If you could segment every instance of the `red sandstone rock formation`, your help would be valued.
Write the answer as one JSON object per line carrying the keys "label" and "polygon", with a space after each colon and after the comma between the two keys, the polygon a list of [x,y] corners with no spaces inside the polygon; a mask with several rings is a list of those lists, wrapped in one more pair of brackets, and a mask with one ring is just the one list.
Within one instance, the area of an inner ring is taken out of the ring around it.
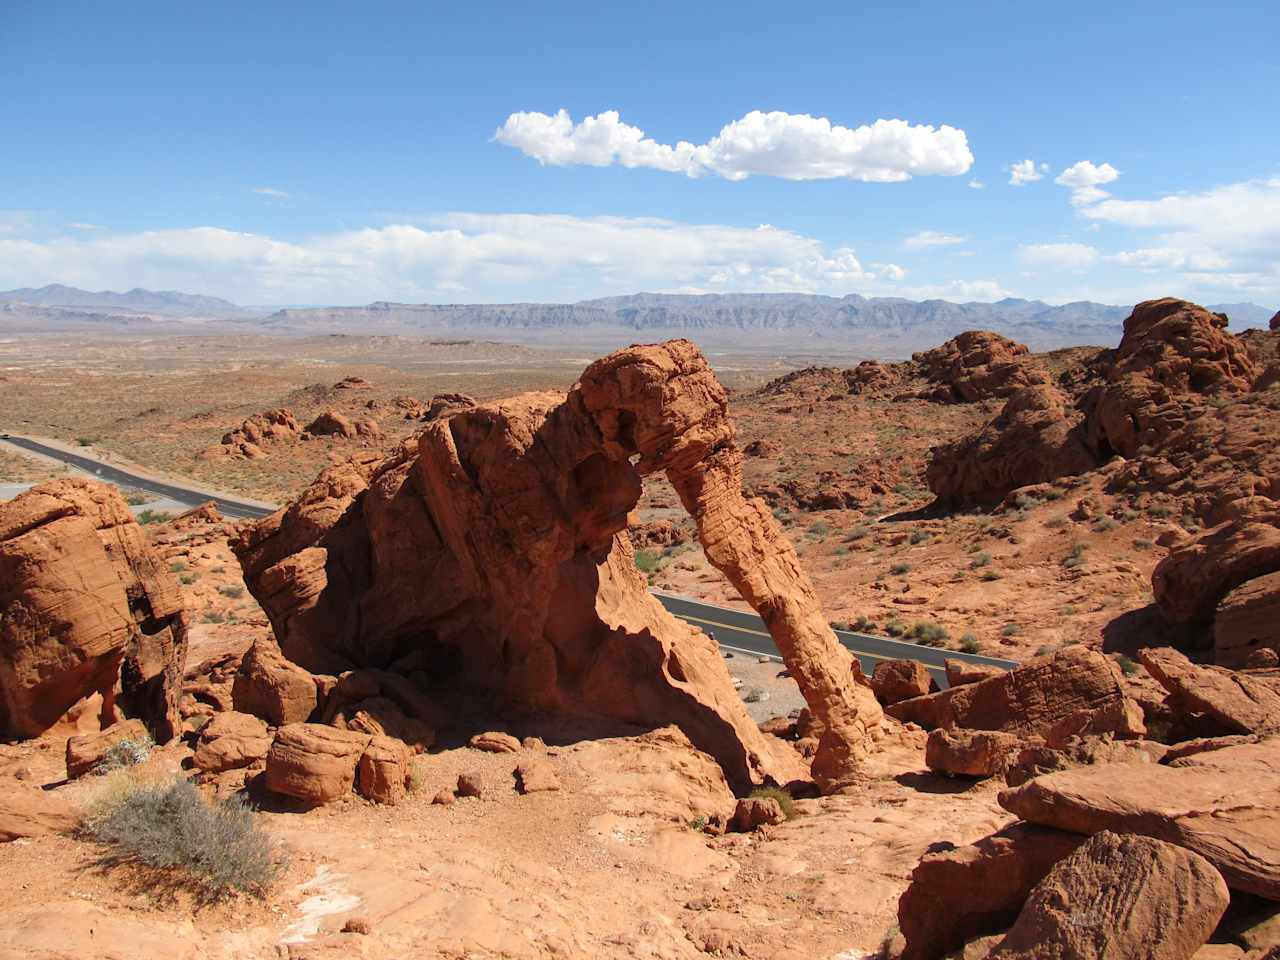
{"label": "red sandstone rock formation", "polygon": [[795,552],[764,505],[741,495],[741,459],[726,412],[727,396],[696,347],[685,341],[622,350],[591,365],[568,395],[526,394],[432,420],[416,442],[386,461],[365,454],[325,471],[295,504],[243,532],[234,545],[251,591],[269,614],[285,654],[310,669],[335,674],[355,666],[386,667],[413,653],[428,678],[486,689],[512,707],[679,725],[696,745],[716,758],[734,785],[794,779],[803,770],[790,748],[756,729],[733,692],[719,652],[709,638],[672,618],[648,593],[624,530],[646,474],[664,471],[697,525],[707,556],[762,615],[824,732],[812,773],[828,790],[854,779],[882,712],[849,654],[837,643]]}
{"label": "red sandstone rock formation", "polygon": [[357,429],[350,419],[340,412],[335,410],[325,410],[306,426],[306,432],[314,436],[331,436],[346,439],[354,439],[357,435]]}
{"label": "red sandstone rock formation", "polygon": [[1203,856],[1159,840],[1100,832],[1058,864],[1035,886],[1013,927],[989,956],[990,960],[1189,960],[1210,936],[1228,906],[1229,894],[1221,876]]}
{"label": "red sandstone rock formation", "polygon": [[223,436],[220,446],[204,451],[205,456],[222,455],[252,459],[261,459],[267,455],[263,447],[272,442],[297,439],[302,429],[290,410],[281,408],[250,416],[237,427]]}
{"label": "red sandstone rock formation", "polygon": [[955,401],[973,402],[985,399],[1007,397],[1028,386],[1048,383],[1048,373],[1031,357],[1027,347],[993,332],[985,331],[967,331],[932,350],[916,354],[912,357],[927,379],[948,389]]}
{"label": "red sandstone rock formation", "polygon": [[178,584],[147,540],[116,489],[78,478],[44,483],[0,506],[0,729],[6,736],[33,737],[48,729],[82,697],[102,695],[102,723],[111,724],[118,706],[127,716],[141,719],[158,742],[166,742],[180,731],[178,701],[187,645],[187,626]]}

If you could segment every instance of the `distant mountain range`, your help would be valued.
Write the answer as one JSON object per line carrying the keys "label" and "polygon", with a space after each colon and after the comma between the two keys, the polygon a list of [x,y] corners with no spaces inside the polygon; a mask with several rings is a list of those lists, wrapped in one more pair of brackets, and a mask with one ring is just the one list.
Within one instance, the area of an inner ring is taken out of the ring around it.
{"label": "distant mountain range", "polygon": [[[0,293],[0,315],[23,321],[25,330],[80,328],[106,331],[115,325],[138,331],[142,316],[152,333],[188,322],[199,323],[203,334],[226,330],[287,335],[362,334],[421,336],[481,336],[533,344],[612,346],[637,340],[688,336],[712,348],[813,353],[829,349],[889,356],[931,346],[967,329],[991,329],[1041,349],[1087,343],[1109,345],[1116,343],[1131,307],[1082,301],[1054,306],[1038,300],[1008,298],[994,303],[868,298],[853,293],[840,298],[805,294],[634,294],[563,304],[410,304],[381,301],[367,305],[252,311],[218,298],[138,289],[123,293],[94,293],[58,285]],[[1251,303],[1209,305],[1231,317],[1233,330],[1266,325],[1273,311]]]}
{"label": "distant mountain range", "polygon": [[170,291],[153,291],[137,288],[121,293],[106,291],[93,292],[58,284],[52,284],[39,288],[25,288],[0,292],[0,303],[20,303],[34,306],[88,309],[100,312],[104,309],[151,313],[205,315],[244,314],[247,310],[220,298]]}

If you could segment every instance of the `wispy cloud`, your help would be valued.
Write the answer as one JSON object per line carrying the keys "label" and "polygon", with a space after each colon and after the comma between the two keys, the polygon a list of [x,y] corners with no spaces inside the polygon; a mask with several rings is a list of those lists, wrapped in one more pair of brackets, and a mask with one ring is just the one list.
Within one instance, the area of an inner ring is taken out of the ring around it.
{"label": "wispy cloud", "polygon": [[985,188],[985,184],[983,181],[976,179],[972,179],[968,182],[968,186],[972,189],[980,190]]}
{"label": "wispy cloud", "polygon": [[256,187],[251,190],[256,194],[276,199],[289,199],[290,193],[286,191],[270,187]]}
{"label": "wispy cloud", "polygon": [[495,132],[494,138],[545,164],[557,166],[580,165],[646,168],[698,177],[711,173],[736,182],[757,174],[793,180],[846,179],[870,182],[900,182],[916,176],[964,174],[974,162],[964,131],[945,125],[938,127],[885,118],[854,128],[836,125],[826,118],[801,114],[753,111],[725,125],[717,136],[700,146],[683,140],[673,145],[656,142],[638,127],[622,122],[617,111],[608,110],[575,123],[563,108],[553,115],[539,112],[513,112]]}
{"label": "wispy cloud", "polygon": [[924,249],[933,247],[958,245],[967,241],[968,237],[947,234],[931,230],[924,230],[905,238],[902,243],[903,247],[910,250]]}
{"label": "wispy cloud", "polygon": [[103,229],[102,225],[84,222],[72,222],[67,224],[69,228],[82,231],[91,231]]}

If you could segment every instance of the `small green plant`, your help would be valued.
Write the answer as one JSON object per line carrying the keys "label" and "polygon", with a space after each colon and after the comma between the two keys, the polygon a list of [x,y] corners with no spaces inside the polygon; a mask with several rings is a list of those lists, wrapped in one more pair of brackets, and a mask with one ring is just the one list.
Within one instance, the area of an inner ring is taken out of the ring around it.
{"label": "small green plant", "polygon": [[1093,526],[1094,532],[1108,532],[1115,528],[1116,524],[1114,520],[1109,517],[1102,517],[1097,520]]}
{"label": "small green plant", "polygon": [[1019,510],[1028,510],[1042,505],[1043,501],[1036,497],[1025,493],[1019,493],[1014,500],[1014,506]]}
{"label": "small green plant", "polygon": [[1138,672],[1138,664],[1130,658],[1122,654],[1118,654],[1115,658],[1117,664],[1123,673],[1127,676],[1131,676]]}
{"label": "small green plant", "polygon": [[1050,529],[1060,529],[1066,526],[1067,522],[1066,518],[1062,517],[1055,517],[1045,521],[1044,526]]}
{"label": "small green plant", "polygon": [[885,628],[890,637],[902,637],[906,632],[906,627],[900,623],[891,621],[887,623]]}
{"label": "small green plant", "polygon": [[218,611],[211,610],[205,612],[202,617],[202,622],[210,624],[218,624],[226,622],[226,617]]}
{"label": "small green plant", "polygon": [[913,545],[917,545],[926,542],[932,538],[932,534],[927,531],[918,529],[913,531],[910,537],[910,543]]}
{"label": "small green plant", "polygon": [[871,530],[870,526],[866,524],[860,524],[852,529],[846,537],[847,541],[852,542],[863,539],[870,534]]}
{"label": "small green plant", "polygon": [[911,571],[911,566],[906,563],[894,563],[889,569],[890,575],[901,576]]}
{"label": "small green plant", "polygon": [[708,823],[707,815],[701,814],[689,821],[689,829],[695,832],[700,832],[704,831]]}
{"label": "small green plant", "polygon": [[141,511],[137,515],[137,521],[141,524],[153,524],[166,522],[172,519],[172,514],[165,512],[146,509]]}
{"label": "small green plant", "polygon": [[810,525],[808,532],[815,537],[825,537],[830,531],[830,525],[823,520],[819,520]]}
{"label": "small green plant", "polygon": [[77,437],[76,440],[77,444],[82,447],[87,447],[92,446],[94,441],[90,438],[84,437]]}
{"label": "small green plant", "polygon": [[993,570],[984,570],[979,579],[985,582],[993,582],[1001,579],[1001,574]]}
{"label": "small green plant", "polygon": [[229,584],[218,587],[218,592],[223,596],[232,599],[237,599],[243,596],[244,592],[244,587],[239,585]]}
{"label": "small green plant", "polygon": [[138,737],[122,740],[111,745],[104,754],[102,759],[93,769],[94,774],[105,774],[144,763],[148,758],[155,745],[149,734]]}
{"label": "small green plant", "polygon": [[1021,627],[1015,623],[1008,623],[1001,629],[1001,635],[1005,637],[1011,637],[1019,635],[1021,632]]}
{"label": "small green plant", "polygon": [[854,620],[850,622],[849,627],[854,631],[866,631],[871,625],[870,620],[864,615],[860,615]]}
{"label": "small green plant", "polygon": [[916,622],[908,631],[907,636],[915,641],[918,645],[934,647],[942,646],[948,637],[948,632],[939,625],[927,622]]}
{"label": "small green plant", "polygon": [[981,568],[989,565],[992,560],[991,556],[985,552],[980,552],[972,559],[970,566],[975,569]]}
{"label": "small green plant", "polygon": [[959,649],[963,652],[971,654],[975,654],[979,653],[981,649],[981,645],[977,637],[971,633],[966,633],[959,638]]}
{"label": "small green plant", "polygon": [[656,572],[660,556],[657,552],[648,549],[644,549],[636,552],[636,565],[643,573],[650,574]]}
{"label": "small green plant", "polygon": [[788,792],[778,787],[770,786],[763,786],[752,790],[748,797],[771,799],[777,801],[785,817],[789,820],[793,819],[799,815],[799,811],[796,807],[794,800]]}
{"label": "small green plant", "polygon": [[125,495],[125,500],[128,505],[133,506],[139,506],[150,501],[150,497],[140,491],[132,490]]}
{"label": "small green plant", "polygon": [[1138,550],[1144,551],[1152,549],[1154,547],[1154,543],[1148,539],[1138,538],[1133,541],[1133,547]]}
{"label": "small green plant", "polygon": [[103,868],[130,866],[142,869],[147,880],[160,890],[186,887],[204,902],[213,903],[237,892],[265,896],[278,877],[284,864],[275,843],[257,826],[253,811],[241,801],[205,802],[196,787],[184,779],[168,783],[139,785],[93,809],[81,828],[83,836],[104,846],[99,862]]}
{"label": "small green plant", "polygon": [[179,573],[188,569],[187,563],[180,561],[176,561],[169,564],[169,570],[173,573]]}
{"label": "small green plant", "polygon": [[1040,657],[1052,653],[1054,648],[1051,645],[1045,644],[1038,647],[1033,656]]}
{"label": "small green plant", "polygon": [[198,581],[198,575],[191,573],[184,573],[179,576],[180,582],[185,585],[191,585]]}

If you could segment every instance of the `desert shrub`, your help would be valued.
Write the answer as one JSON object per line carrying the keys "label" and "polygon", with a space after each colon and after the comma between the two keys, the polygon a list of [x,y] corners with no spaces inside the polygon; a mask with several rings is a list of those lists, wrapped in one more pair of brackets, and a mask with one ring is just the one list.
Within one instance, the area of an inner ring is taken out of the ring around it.
{"label": "desert shrub", "polygon": [[975,635],[971,633],[966,633],[960,637],[958,645],[960,650],[966,653],[975,654],[979,653],[981,649],[981,644]]}
{"label": "desert shrub", "polygon": [[993,570],[985,570],[980,576],[980,580],[987,582],[993,582],[1001,579],[1001,574]]}
{"label": "desert shrub", "polygon": [[935,647],[943,645],[948,636],[947,630],[939,625],[926,622],[916,622],[908,631],[907,636],[912,639],[919,645]]}
{"label": "desert shrub", "polygon": [[849,555],[851,551],[847,546],[838,546],[833,551],[833,556],[841,556],[841,557]]}
{"label": "desert shrub", "polygon": [[1054,648],[1050,645],[1046,644],[1038,647],[1033,656],[1037,657],[1046,655],[1053,652]]}
{"label": "desert shrub", "polygon": [[861,615],[849,623],[849,628],[855,631],[865,631],[871,624],[870,620],[865,615]]}
{"label": "desert shrub", "polygon": [[92,445],[94,441],[90,438],[84,437],[77,437],[76,440],[77,444],[82,447],[87,447]]}
{"label": "desert shrub", "polygon": [[1138,669],[1138,664],[1130,658],[1122,654],[1118,654],[1115,658],[1117,664],[1125,675],[1128,676],[1135,674]]}
{"label": "desert shrub", "polygon": [[178,573],[187,570],[188,568],[186,563],[181,561],[176,561],[169,564],[169,570],[173,573]]}
{"label": "desert shrub", "polygon": [[1020,510],[1032,509],[1041,505],[1043,501],[1034,496],[1024,493],[1019,493],[1015,498],[1013,502],[1015,507]]}
{"label": "desert shrub", "polygon": [[788,820],[794,819],[799,813],[792,797],[788,792],[778,787],[770,786],[763,786],[752,790],[748,797],[755,798],[764,798],[773,799],[777,801],[783,813]]}
{"label": "desert shrub", "polygon": [[851,542],[863,539],[871,533],[871,527],[866,524],[859,524],[852,529],[847,536],[846,540]]}
{"label": "desert shrub", "polygon": [[889,569],[890,574],[897,576],[900,576],[908,573],[911,569],[910,565],[906,563],[897,563],[892,565]]}
{"label": "desert shrub", "polygon": [[1143,551],[1152,549],[1154,545],[1152,540],[1140,538],[1133,541],[1133,547],[1138,550],[1143,550]]}
{"label": "desert shrub", "polygon": [[890,637],[902,637],[906,632],[905,626],[897,622],[889,622],[885,628]]}
{"label": "desert shrub", "polygon": [[987,566],[991,563],[992,558],[987,552],[980,552],[975,556],[971,562],[971,567],[975,568],[975,569]]}
{"label": "desert shrub", "polygon": [[660,555],[654,551],[645,549],[636,552],[636,565],[643,573],[651,573],[656,572],[658,565]]}
{"label": "desert shrub", "polygon": [[1055,517],[1045,521],[1044,526],[1050,529],[1060,529],[1066,526],[1067,522],[1066,518],[1062,517]]}
{"label": "desert shrub", "polygon": [[132,866],[144,869],[158,888],[186,887],[206,901],[219,900],[237,891],[261,896],[267,892],[283,868],[277,847],[256,825],[253,812],[241,801],[206,802],[191,782],[178,780],[167,783],[137,785],[93,809],[81,828],[84,836],[105,846],[100,862],[103,867]]}
{"label": "desert shrub", "polygon": [[1021,629],[1019,625],[1015,623],[1008,623],[1001,631],[1002,636],[1011,637],[1021,634]]}
{"label": "desert shrub", "polygon": [[812,535],[818,537],[826,536],[830,531],[830,525],[826,522],[822,520],[818,520],[811,524],[807,531]]}
{"label": "desert shrub", "polygon": [[217,611],[211,610],[205,612],[202,617],[202,622],[210,624],[217,624],[225,622],[227,618],[221,613]]}
{"label": "desert shrub", "polygon": [[184,573],[179,576],[180,582],[184,585],[193,585],[198,579],[197,575],[193,573]]}
{"label": "desert shrub", "polygon": [[131,506],[138,506],[147,503],[151,498],[139,491],[133,490],[127,493],[124,498],[127,504]]}
{"label": "desert shrub", "polygon": [[166,512],[147,509],[139,512],[136,519],[141,524],[152,524],[166,522],[172,518],[171,514]]}
{"label": "desert shrub", "polygon": [[237,599],[244,595],[244,587],[239,585],[223,585],[217,590],[221,595],[233,599]]}
{"label": "desert shrub", "polygon": [[917,545],[921,543],[926,542],[932,538],[932,534],[930,532],[923,530],[914,530],[910,537],[910,543],[913,545]]}
{"label": "desert shrub", "polygon": [[1093,527],[1095,532],[1107,532],[1113,529],[1116,525],[1115,521],[1108,517],[1102,517],[1096,521]]}
{"label": "desert shrub", "polygon": [[138,737],[119,741],[109,747],[103,756],[103,760],[92,769],[95,774],[104,775],[128,767],[136,766],[146,761],[155,745],[149,734]]}

